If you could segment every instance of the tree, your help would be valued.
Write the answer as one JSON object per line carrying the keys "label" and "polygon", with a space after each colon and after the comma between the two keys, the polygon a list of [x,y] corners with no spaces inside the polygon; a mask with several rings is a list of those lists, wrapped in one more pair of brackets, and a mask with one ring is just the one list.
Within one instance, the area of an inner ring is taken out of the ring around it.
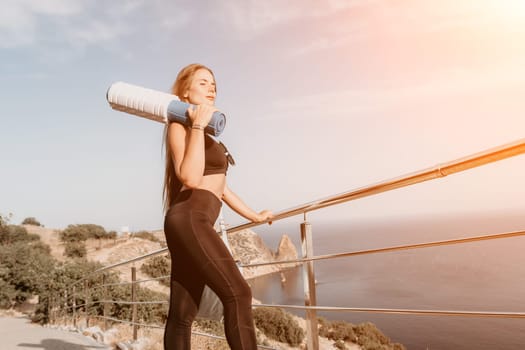
{"label": "tree", "polygon": [[86,256],[87,252],[87,250],[84,242],[66,242],[64,254],[65,256],[73,258],[81,258]]}
{"label": "tree", "polygon": [[[165,255],[161,256],[157,256],[152,258],[148,260],[141,266],[140,270],[146,274],[151,277],[156,278],[164,276],[169,276],[171,269],[171,260],[169,256]],[[163,279],[158,282],[169,287],[170,283],[169,278]]]}
{"label": "tree", "polygon": [[84,241],[91,238],[98,239],[107,238],[111,238],[111,237],[102,226],[93,224],[80,224],[76,225],[68,225],[60,234],[60,239],[64,242],[73,242]]}
{"label": "tree", "polygon": [[102,226],[94,224],[82,224],[76,226],[83,228],[87,233],[87,238],[91,238],[98,239],[106,238],[108,234],[107,233],[106,231]]}
{"label": "tree", "polygon": [[38,220],[35,219],[37,218],[31,217],[26,217],[21,224],[23,225],[27,225],[42,226]]}
{"label": "tree", "polygon": [[0,226],[0,244],[6,245],[18,242],[38,241],[41,238],[36,234],[29,234],[25,228],[21,226],[13,225],[8,225],[3,222]]}
{"label": "tree", "polygon": [[[49,278],[49,274],[54,268],[54,259],[43,249],[40,241],[28,242],[18,241],[8,244],[0,245],[0,279],[12,287],[5,287],[15,302],[20,303],[31,297],[34,294],[38,294],[43,291],[43,286]],[[12,296],[12,290],[16,292]]]}

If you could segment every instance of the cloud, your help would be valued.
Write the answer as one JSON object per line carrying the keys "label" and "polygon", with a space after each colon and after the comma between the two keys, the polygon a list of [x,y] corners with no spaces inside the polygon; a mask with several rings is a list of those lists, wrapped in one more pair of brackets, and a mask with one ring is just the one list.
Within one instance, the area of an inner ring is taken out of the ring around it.
{"label": "cloud", "polygon": [[179,8],[173,12],[173,3],[161,1],[130,0],[114,2],[106,2],[103,7],[98,3],[88,0],[7,0],[0,15],[0,48],[12,48],[50,45],[57,49],[77,49],[92,45],[103,45],[114,42],[126,35],[160,25],[164,28],[176,28],[188,22],[188,12]]}
{"label": "cloud", "polygon": [[34,43],[37,39],[39,31],[40,21],[42,17],[49,17],[53,18],[70,16],[80,13],[84,6],[85,1],[81,0],[6,0],[3,4],[3,10],[0,14],[0,48],[7,48],[30,45]]}
{"label": "cloud", "polygon": [[[445,0],[433,3],[416,0],[401,2],[379,1],[356,2],[351,5],[355,8],[359,4],[361,11],[356,16],[352,16],[352,12],[344,11],[352,8],[348,3],[346,7],[333,7],[331,11],[324,12],[324,17],[316,16],[316,32],[312,34],[309,41],[290,49],[289,56],[303,55],[318,51],[335,49],[369,41],[381,41],[385,43],[396,41],[409,41],[427,37],[439,40],[444,36],[448,40],[452,39],[452,32],[459,31],[466,35],[472,34],[480,36],[484,34],[505,33],[523,33],[523,22],[525,18],[525,5],[513,5],[495,0],[481,0],[473,2],[465,2],[453,0]],[[513,6],[516,10],[512,11]]]}
{"label": "cloud", "polygon": [[227,0],[219,2],[217,9],[219,15],[215,17],[231,27],[236,35],[238,39],[245,40],[251,39],[282,24],[299,20],[304,21],[329,16],[333,13],[351,8],[363,6],[380,0],[330,0],[326,1],[312,0],[293,0],[284,2],[279,0],[269,0],[263,1],[251,0],[247,1],[231,0]]}
{"label": "cloud", "polygon": [[270,109],[275,112],[269,114],[281,119],[283,114],[293,119],[316,118],[321,114],[326,118],[368,118],[373,113],[387,111],[396,106],[409,106],[415,103],[425,103],[429,105],[434,105],[458,96],[491,96],[498,99],[498,95],[504,88],[521,89],[525,86],[525,69],[520,70],[512,66],[503,71],[494,69],[486,72],[481,72],[476,69],[450,69],[418,84],[402,86],[391,84],[394,88],[384,88],[350,89],[314,94],[290,99],[274,101]]}

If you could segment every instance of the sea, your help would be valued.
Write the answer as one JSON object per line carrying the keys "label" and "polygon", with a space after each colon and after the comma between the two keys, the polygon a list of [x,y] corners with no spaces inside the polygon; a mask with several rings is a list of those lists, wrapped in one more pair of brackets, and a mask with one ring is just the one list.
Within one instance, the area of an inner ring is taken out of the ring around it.
{"label": "sea", "polygon": [[[314,266],[316,283],[317,305],[368,308],[480,311],[525,312],[525,236],[452,245],[364,255],[327,260],[315,261]],[[329,254],[477,236],[525,230],[525,216],[520,213],[475,213],[471,214],[377,220],[325,221],[312,223],[314,255]],[[345,320],[352,323],[372,322],[394,342],[402,343],[409,350],[464,350],[525,349],[525,318],[494,318],[463,316],[433,316],[330,311],[317,314],[332,320]],[[304,305],[302,267],[284,270],[284,282],[280,273],[263,276],[249,281],[254,297],[264,303]],[[254,229],[272,249],[276,248],[283,233],[288,234],[300,252],[300,230],[297,222],[289,222],[277,227],[258,227]],[[302,311],[287,310],[298,315],[305,316]]]}

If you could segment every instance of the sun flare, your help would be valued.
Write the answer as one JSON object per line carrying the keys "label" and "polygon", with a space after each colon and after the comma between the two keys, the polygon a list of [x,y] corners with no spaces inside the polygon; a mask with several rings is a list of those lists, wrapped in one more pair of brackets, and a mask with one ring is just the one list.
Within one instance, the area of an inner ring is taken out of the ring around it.
{"label": "sun flare", "polygon": [[489,3],[488,10],[507,17],[525,17],[525,0],[491,0]]}

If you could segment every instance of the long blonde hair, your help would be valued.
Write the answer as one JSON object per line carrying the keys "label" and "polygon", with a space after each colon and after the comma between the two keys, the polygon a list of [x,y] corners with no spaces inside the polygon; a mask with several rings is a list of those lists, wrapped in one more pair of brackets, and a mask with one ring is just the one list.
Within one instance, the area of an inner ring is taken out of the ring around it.
{"label": "long blonde hair", "polygon": [[[163,200],[164,212],[166,212],[172,204],[182,185],[175,172],[175,165],[167,134],[168,130],[168,124],[165,125],[163,140],[165,153],[165,171],[163,191]],[[201,64],[195,63],[185,67],[179,72],[170,92],[177,96],[182,101],[187,102],[187,101],[183,94],[190,88],[194,75],[198,70],[203,69],[208,70],[215,80],[213,72],[207,67]]]}

